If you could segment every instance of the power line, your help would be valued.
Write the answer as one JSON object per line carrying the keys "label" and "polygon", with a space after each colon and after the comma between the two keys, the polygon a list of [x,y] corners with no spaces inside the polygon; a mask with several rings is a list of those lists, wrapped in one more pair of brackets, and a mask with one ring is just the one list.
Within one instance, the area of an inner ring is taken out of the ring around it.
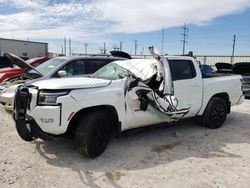
{"label": "power line", "polygon": [[182,32],[183,40],[180,41],[183,43],[183,52],[182,52],[184,56],[186,48],[186,43],[188,43],[187,39],[188,37],[188,33],[187,35],[188,29],[186,23],[186,21],[184,25],[182,28],[183,34]]}

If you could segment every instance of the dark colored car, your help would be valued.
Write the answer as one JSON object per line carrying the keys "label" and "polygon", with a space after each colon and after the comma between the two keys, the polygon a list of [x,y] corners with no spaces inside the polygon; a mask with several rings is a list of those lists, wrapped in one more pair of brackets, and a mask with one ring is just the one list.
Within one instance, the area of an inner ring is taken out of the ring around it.
{"label": "dark colored car", "polygon": [[11,62],[8,58],[1,56],[0,57],[0,69],[9,67],[12,68],[13,66]]}
{"label": "dark colored car", "polygon": [[229,63],[224,63],[220,62],[215,64],[218,73],[235,74],[239,74],[241,75],[243,79],[242,78],[243,89],[243,93],[246,98],[250,98],[250,62],[240,62],[233,64],[233,65]]}
{"label": "dark colored car", "polygon": [[200,65],[201,73],[202,73],[202,77],[205,78],[213,77],[216,73],[216,72],[210,65],[202,64],[204,65]]}
{"label": "dark colored car", "polygon": [[250,98],[250,62],[237,62],[239,63],[235,63],[232,68],[233,73],[238,74],[240,74],[243,78],[243,93],[245,97]]}
{"label": "dark colored car", "polygon": [[233,65],[229,63],[221,62],[219,62],[215,64],[216,69],[217,67],[217,72],[220,73],[233,73],[232,70]]}

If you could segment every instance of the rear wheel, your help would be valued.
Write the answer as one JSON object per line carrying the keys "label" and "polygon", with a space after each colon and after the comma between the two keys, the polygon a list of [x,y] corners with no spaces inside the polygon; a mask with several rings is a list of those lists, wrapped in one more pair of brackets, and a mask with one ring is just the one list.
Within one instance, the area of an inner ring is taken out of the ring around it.
{"label": "rear wheel", "polygon": [[98,156],[103,153],[107,146],[109,141],[111,129],[111,124],[105,112],[101,111],[94,111],[96,112],[89,113],[82,117],[76,129],[75,142],[76,149],[82,154],[88,157],[93,158],[97,157]]}
{"label": "rear wheel", "polygon": [[217,97],[212,97],[214,98],[211,98],[201,118],[201,122],[204,126],[209,128],[214,129],[221,127],[226,119],[227,115],[227,106],[226,102],[222,99]]}

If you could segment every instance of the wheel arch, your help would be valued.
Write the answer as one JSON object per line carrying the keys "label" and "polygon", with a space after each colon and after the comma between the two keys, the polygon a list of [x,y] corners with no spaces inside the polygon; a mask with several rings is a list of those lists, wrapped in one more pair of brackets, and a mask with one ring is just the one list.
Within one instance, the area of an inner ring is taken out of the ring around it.
{"label": "wheel arch", "polygon": [[226,102],[227,108],[227,113],[229,114],[231,110],[231,104],[230,99],[228,93],[224,92],[220,93],[218,93],[214,95],[209,99],[211,99],[215,97],[217,97],[222,99]]}
{"label": "wheel arch", "polygon": [[116,134],[115,135],[119,137],[121,133],[121,122],[119,121],[119,117],[117,111],[115,107],[111,105],[99,105],[97,106],[87,107],[80,110],[74,114],[70,121],[66,132],[69,133],[75,133],[78,123],[80,120],[83,114],[90,113],[91,113],[98,110],[104,111],[107,115],[109,119],[112,123],[112,132]]}

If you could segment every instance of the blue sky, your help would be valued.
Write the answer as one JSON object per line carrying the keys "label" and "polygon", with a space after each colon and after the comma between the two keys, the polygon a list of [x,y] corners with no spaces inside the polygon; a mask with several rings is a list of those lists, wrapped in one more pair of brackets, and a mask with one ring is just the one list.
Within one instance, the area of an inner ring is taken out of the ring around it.
{"label": "blue sky", "polygon": [[7,38],[36,40],[35,41],[49,42],[49,50],[52,52],[60,53],[64,37],[71,38],[72,44],[72,51],[78,53],[84,52],[84,43],[88,43],[88,51],[92,53],[97,53],[102,48],[105,41],[109,51],[115,46],[119,46],[119,42],[123,41],[123,50],[134,54],[134,40],[138,40],[138,54],[143,53],[147,54],[147,47],[153,45],[161,50],[161,39],[162,27],[165,27],[165,31],[164,52],[170,54],[179,54],[182,52],[181,35],[181,27],[186,21],[189,29],[188,38],[187,51],[192,50],[197,54],[222,55],[230,55],[232,52],[233,35],[236,34],[236,55],[250,55],[250,0],[217,0],[215,4],[212,0],[160,0],[156,1],[146,0],[66,0],[62,1],[54,0],[0,0],[0,37]]}

